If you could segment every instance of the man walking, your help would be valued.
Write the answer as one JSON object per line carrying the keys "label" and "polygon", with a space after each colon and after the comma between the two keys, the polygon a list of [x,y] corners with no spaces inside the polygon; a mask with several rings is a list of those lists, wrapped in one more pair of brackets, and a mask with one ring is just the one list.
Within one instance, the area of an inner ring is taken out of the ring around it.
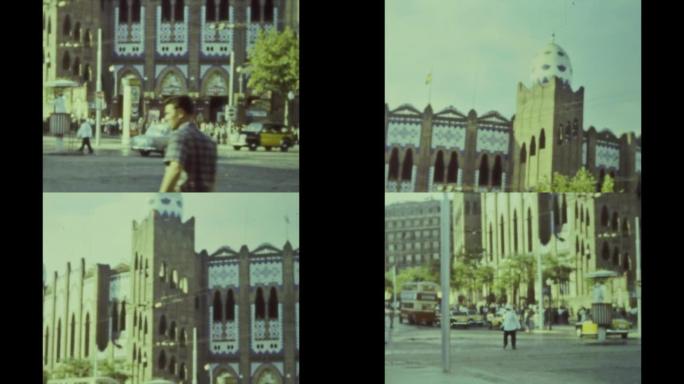
{"label": "man walking", "polygon": [[80,127],[77,133],[77,137],[82,139],[81,148],[80,146],[79,151],[83,151],[84,147],[87,146],[89,151],[89,154],[93,154],[93,150],[91,146],[90,139],[92,136],[92,128],[87,119],[83,119]]}
{"label": "man walking", "polygon": [[187,96],[174,96],[165,101],[164,113],[165,119],[173,131],[169,139],[164,160],[166,167],[165,173],[160,188],[160,192],[210,192],[214,190],[215,186],[217,155],[217,147],[211,138],[199,131],[194,120],[194,109],[191,99]]}
{"label": "man walking", "polygon": [[503,349],[507,349],[509,334],[511,337],[512,345],[512,349],[515,350],[516,348],[516,334],[517,330],[521,328],[519,321],[515,313],[509,304],[506,308],[503,320],[504,342]]}

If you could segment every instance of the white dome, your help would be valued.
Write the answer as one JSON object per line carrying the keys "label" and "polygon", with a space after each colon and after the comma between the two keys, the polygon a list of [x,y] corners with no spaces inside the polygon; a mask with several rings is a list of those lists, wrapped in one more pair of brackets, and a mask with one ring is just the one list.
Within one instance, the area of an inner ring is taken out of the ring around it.
{"label": "white dome", "polygon": [[159,212],[160,215],[169,217],[170,216],[176,217],[182,220],[182,215],[183,201],[181,193],[156,193],[150,197],[148,204],[150,209]]}
{"label": "white dome", "polygon": [[572,68],[569,56],[565,50],[553,42],[548,44],[545,48],[540,51],[534,59],[532,65],[530,78],[533,84],[535,83],[543,85],[551,81],[553,76],[555,76],[564,82],[570,85],[572,77]]}

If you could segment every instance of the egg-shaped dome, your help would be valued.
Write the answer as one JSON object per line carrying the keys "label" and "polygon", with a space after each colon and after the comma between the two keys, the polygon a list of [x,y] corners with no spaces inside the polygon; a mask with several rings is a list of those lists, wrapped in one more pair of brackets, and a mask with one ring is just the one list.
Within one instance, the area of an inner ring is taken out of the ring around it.
{"label": "egg-shaped dome", "polygon": [[572,68],[569,56],[565,50],[553,42],[548,44],[545,48],[540,51],[534,59],[532,65],[530,78],[533,84],[535,83],[543,85],[549,83],[554,75],[569,85],[571,84],[572,74]]}
{"label": "egg-shaped dome", "polygon": [[170,217],[176,217],[182,220],[182,215],[183,201],[181,193],[156,193],[150,197],[148,204],[149,208],[158,212],[160,215]]}

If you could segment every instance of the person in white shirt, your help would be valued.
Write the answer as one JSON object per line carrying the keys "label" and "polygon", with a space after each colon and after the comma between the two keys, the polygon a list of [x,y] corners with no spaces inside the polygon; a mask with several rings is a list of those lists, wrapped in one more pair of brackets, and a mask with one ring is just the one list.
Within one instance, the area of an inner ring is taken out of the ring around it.
{"label": "person in white shirt", "polygon": [[77,138],[82,138],[82,144],[78,151],[83,151],[84,147],[87,145],[90,154],[93,154],[93,150],[90,143],[90,139],[92,136],[92,128],[89,122],[84,118],[80,127],[77,133]]}
{"label": "person in white shirt", "polygon": [[508,336],[511,336],[512,345],[512,349],[515,350],[516,348],[516,334],[517,330],[521,328],[520,323],[516,314],[510,305],[506,307],[506,311],[503,318],[503,322],[502,326],[504,333],[504,343],[503,348],[506,349],[508,342]]}

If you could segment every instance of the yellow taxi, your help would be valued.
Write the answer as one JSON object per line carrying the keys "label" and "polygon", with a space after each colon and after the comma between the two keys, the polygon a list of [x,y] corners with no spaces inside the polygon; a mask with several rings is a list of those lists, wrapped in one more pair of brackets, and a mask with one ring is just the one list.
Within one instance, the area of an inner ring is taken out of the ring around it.
{"label": "yellow taxi", "polygon": [[[633,327],[632,323],[625,319],[617,317],[612,319],[611,324],[606,331],[606,335],[619,335],[625,340],[628,336],[629,330]],[[582,322],[576,323],[576,333],[578,337],[597,337],[598,333],[598,325],[589,319]]]}

